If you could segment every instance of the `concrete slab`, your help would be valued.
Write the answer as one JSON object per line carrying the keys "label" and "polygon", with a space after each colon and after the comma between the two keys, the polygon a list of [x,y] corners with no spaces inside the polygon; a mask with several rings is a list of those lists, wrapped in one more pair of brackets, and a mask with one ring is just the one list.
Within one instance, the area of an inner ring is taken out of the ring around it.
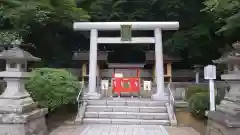
{"label": "concrete slab", "polygon": [[87,125],[63,125],[61,126],[60,126],[56,128],[50,132],[50,135],[79,135],[82,131],[86,129]]}
{"label": "concrete slab", "polygon": [[63,125],[53,130],[50,134],[51,135],[123,135],[121,134],[126,135],[201,135],[197,131],[190,127],[170,127],[166,126],[166,127],[155,125],[112,125],[101,124],[97,125]]}
{"label": "concrete slab", "polygon": [[200,133],[195,130],[191,127],[186,127],[180,126],[182,127],[165,127],[167,131],[169,134],[170,135],[200,135]]}
{"label": "concrete slab", "polygon": [[155,125],[88,125],[83,132],[78,135],[82,135],[117,135],[168,135],[167,132],[164,127]]}

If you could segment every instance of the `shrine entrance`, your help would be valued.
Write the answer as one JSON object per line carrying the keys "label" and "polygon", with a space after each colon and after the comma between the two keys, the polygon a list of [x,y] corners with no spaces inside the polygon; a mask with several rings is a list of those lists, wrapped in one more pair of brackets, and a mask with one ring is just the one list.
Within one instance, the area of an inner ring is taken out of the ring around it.
{"label": "shrine entrance", "polygon": [[[96,70],[97,66],[97,56],[98,44],[155,44],[155,69],[157,74],[155,75],[156,81],[156,93],[152,95],[152,99],[156,100],[160,100],[164,98],[164,93],[165,95],[164,88],[165,90],[164,81],[163,56],[162,43],[162,31],[167,30],[177,30],[179,27],[179,22],[75,22],[73,26],[75,30],[81,30],[90,31],[90,42],[89,65],[89,85],[88,92],[84,96],[85,99],[100,99],[102,95],[98,93],[97,88],[97,84],[96,80],[97,72]],[[134,85],[138,78],[124,78],[114,77],[116,84],[114,90],[119,93],[126,91],[139,91],[138,87],[139,87],[138,83]],[[132,30],[145,30],[143,31],[149,30],[154,33],[154,37],[132,37]],[[105,31],[110,31],[119,30],[121,33],[121,37],[99,37],[98,32],[102,30]],[[128,85],[128,84],[133,85],[129,88],[124,88],[125,84]]]}

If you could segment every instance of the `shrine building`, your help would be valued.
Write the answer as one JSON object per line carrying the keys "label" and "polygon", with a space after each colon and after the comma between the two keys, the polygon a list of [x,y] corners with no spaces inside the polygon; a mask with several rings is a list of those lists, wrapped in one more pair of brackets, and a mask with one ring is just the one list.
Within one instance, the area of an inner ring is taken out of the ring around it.
{"label": "shrine building", "polygon": [[[128,52],[132,54],[130,54],[133,58],[129,60],[125,57],[129,56],[124,50],[124,54],[118,54],[121,52],[117,51],[107,51],[99,50],[97,57],[97,65],[96,72],[97,70],[96,81],[96,86],[99,91],[106,96],[114,96],[115,89],[120,89],[126,92],[125,96],[129,92],[133,91],[135,84],[134,79],[139,86],[139,91],[148,91],[148,93],[152,91],[156,91],[155,66],[155,55],[154,51],[145,51],[140,52],[142,54],[136,54],[139,52],[130,51]],[[73,60],[77,63],[81,70],[79,75],[79,80],[84,82],[86,87],[88,86],[89,74],[89,51],[78,51],[80,52],[75,52],[73,56]],[[163,55],[164,64],[164,80],[165,84],[172,80],[172,64],[179,61],[181,59],[167,55]],[[114,88],[113,84],[117,77],[121,77],[123,82],[130,82],[129,88],[125,88],[120,86],[119,84],[119,88]],[[144,82],[150,82],[149,88],[144,90]],[[142,92],[143,95],[140,94],[140,96],[151,96],[146,94],[146,93]],[[120,60],[116,55],[121,55]],[[107,84],[109,86],[103,86]]]}

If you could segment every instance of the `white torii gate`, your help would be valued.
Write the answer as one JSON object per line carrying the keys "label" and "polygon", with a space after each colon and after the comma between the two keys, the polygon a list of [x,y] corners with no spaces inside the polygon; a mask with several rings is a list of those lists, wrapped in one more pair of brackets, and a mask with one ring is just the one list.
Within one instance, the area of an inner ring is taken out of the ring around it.
{"label": "white torii gate", "polygon": [[[155,100],[160,100],[163,98],[164,94],[164,77],[163,62],[162,39],[162,31],[165,30],[177,30],[179,27],[179,22],[75,22],[73,26],[75,31],[76,30],[90,30],[90,53],[89,58],[90,62],[89,67],[89,90],[87,94],[86,92],[85,98],[92,99],[97,99],[102,98],[100,94],[96,92],[96,78],[97,56],[97,44],[102,44],[100,43],[108,44],[125,43],[129,44],[144,43],[155,43],[155,58],[156,74],[157,92],[151,97]],[[154,37],[134,37],[129,41],[122,41],[120,37],[98,37],[98,30],[109,31],[116,30],[120,30],[122,25],[131,25],[131,29],[134,30],[153,30],[154,34]]]}

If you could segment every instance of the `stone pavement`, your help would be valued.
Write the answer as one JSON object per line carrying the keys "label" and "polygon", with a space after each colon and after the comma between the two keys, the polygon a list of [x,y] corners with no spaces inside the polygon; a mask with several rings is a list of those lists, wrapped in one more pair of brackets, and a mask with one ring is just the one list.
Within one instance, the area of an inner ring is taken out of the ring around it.
{"label": "stone pavement", "polygon": [[88,125],[83,131],[80,135],[116,135],[169,135],[163,126],[151,125]]}
{"label": "stone pavement", "polygon": [[195,130],[191,127],[181,126],[177,127],[165,127],[168,132],[169,135],[200,135],[200,133]]}
{"label": "stone pavement", "polygon": [[[166,127],[164,128],[160,126],[154,125],[64,125],[57,128],[50,133],[50,135],[164,135],[164,133],[168,132],[169,135],[200,135],[199,133],[192,128],[190,127]],[[163,130],[166,129],[166,131]]]}

